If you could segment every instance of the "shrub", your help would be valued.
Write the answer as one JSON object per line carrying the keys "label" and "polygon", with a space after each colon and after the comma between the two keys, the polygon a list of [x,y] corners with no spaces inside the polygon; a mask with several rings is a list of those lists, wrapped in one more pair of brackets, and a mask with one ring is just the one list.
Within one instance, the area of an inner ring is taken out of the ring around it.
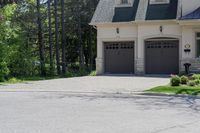
{"label": "shrub", "polygon": [[74,77],[87,76],[89,73],[85,70],[68,70],[65,76],[68,77]]}
{"label": "shrub", "polygon": [[24,81],[13,77],[11,78],[7,81],[8,83],[13,84],[22,82]]}
{"label": "shrub", "polygon": [[92,71],[89,75],[90,76],[96,76],[96,71]]}
{"label": "shrub", "polygon": [[192,79],[195,80],[200,80],[200,74],[194,74],[193,76],[192,74]]}
{"label": "shrub", "polygon": [[199,79],[195,79],[197,80],[194,80],[196,85],[199,85],[200,84],[200,80]]}
{"label": "shrub", "polygon": [[170,82],[172,87],[173,86],[179,86],[181,81],[180,82],[180,77],[176,75],[174,76],[172,76]]}
{"label": "shrub", "polygon": [[194,80],[190,80],[188,83],[188,86],[195,86],[196,84]]}
{"label": "shrub", "polygon": [[5,80],[5,79],[8,75],[9,74],[9,70],[6,63],[4,62],[0,62],[0,82],[6,81]]}
{"label": "shrub", "polygon": [[187,76],[181,76],[180,78],[181,84],[187,84],[187,83],[189,80]]}

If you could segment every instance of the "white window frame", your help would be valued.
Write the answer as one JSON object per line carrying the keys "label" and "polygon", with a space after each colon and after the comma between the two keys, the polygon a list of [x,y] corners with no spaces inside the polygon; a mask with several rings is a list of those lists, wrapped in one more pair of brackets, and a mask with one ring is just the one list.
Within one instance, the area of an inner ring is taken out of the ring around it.
{"label": "white window frame", "polygon": [[149,1],[150,5],[153,4],[151,5],[158,4],[169,4],[170,2],[170,0],[151,0]]}
{"label": "white window frame", "polygon": [[129,0],[121,0],[121,4],[128,4],[129,2]]}
{"label": "white window frame", "polygon": [[116,7],[131,7],[133,5],[133,1],[135,0],[127,0],[128,3],[122,3],[122,0],[116,0],[115,8]]}

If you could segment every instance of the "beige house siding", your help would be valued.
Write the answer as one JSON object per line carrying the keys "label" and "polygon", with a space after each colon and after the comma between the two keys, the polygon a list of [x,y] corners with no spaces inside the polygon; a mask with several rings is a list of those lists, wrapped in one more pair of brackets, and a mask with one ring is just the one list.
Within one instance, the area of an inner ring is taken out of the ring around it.
{"label": "beige house siding", "polygon": [[[97,25],[97,55],[96,64],[97,74],[103,74],[104,72],[104,42],[125,41],[134,41],[135,43],[135,73],[138,74],[145,74],[145,52],[144,43],[146,39],[157,37],[170,37],[179,39],[180,44],[179,47],[180,51],[179,52],[179,60],[180,72],[184,71],[184,67],[183,64],[187,62],[191,63],[192,65],[191,69],[195,71],[199,70],[200,66],[199,59],[196,58],[196,49],[195,51],[196,46],[195,35],[196,31],[198,31],[197,25],[196,27],[190,26],[184,26],[180,25],[177,21],[162,22],[156,21],[150,22],[146,22],[142,21],[144,22],[121,23],[109,24],[101,24]],[[191,45],[191,52],[189,53],[184,52],[184,47],[187,43]],[[164,27],[162,32],[160,32],[160,26]],[[119,28],[119,34],[117,34],[116,29]]]}

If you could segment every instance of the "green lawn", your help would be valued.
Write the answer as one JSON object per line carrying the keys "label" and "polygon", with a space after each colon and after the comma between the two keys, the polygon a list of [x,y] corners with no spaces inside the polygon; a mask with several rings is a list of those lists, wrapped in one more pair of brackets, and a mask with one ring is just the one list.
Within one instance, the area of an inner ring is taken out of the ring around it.
{"label": "green lawn", "polygon": [[56,76],[52,77],[45,77],[35,76],[33,77],[25,77],[11,78],[10,79],[3,82],[0,82],[0,85],[7,84],[11,84],[22,83],[30,81],[36,81],[43,80],[54,79],[61,78],[57,76],[56,78]]}
{"label": "green lawn", "polygon": [[96,76],[96,71],[91,71],[93,72],[88,73],[90,72],[69,72],[64,76],[50,76],[42,77],[40,76],[26,77],[10,78],[8,78],[10,79],[3,82],[0,82],[0,85],[7,84],[11,84],[22,83],[32,81],[48,80],[52,79],[67,78],[73,77],[88,76]]}
{"label": "green lawn", "polygon": [[179,86],[175,87],[169,86],[158,86],[160,87],[156,87],[149,90],[144,91],[147,92],[151,92],[166,93],[177,94],[181,94],[196,95],[200,95],[200,86],[193,87],[187,86]]}

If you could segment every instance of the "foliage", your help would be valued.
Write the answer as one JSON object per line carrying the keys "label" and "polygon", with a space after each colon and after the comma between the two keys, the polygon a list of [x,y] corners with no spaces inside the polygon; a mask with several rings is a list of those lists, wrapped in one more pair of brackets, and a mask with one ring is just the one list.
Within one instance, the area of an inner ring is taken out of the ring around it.
{"label": "foliage", "polygon": [[196,85],[199,85],[200,84],[200,80],[199,79],[195,79],[197,80],[194,80]]}
{"label": "foliage", "polygon": [[183,75],[183,76],[180,77],[181,84],[187,84],[189,80],[189,78],[188,77]]}
{"label": "foliage", "polygon": [[196,84],[194,80],[190,80],[188,83],[188,86],[195,86]]}
{"label": "foliage", "polygon": [[170,82],[171,84],[171,86],[179,86],[181,81],[179,76],[175,75],[174,74],[171,78]]}
{"label": "foliage", "polygon": [[8,75],[9,73],[9,69],[7,68],[7,64],[4,62],[0,62],[0,82],[3,82]]}
{"label": "foliage", "polygon": [[68,70],[65,76],[66,77],[74,77],[87,76],[89,74],[88,71],[82,70]]}
{"label": "foliage", "polygon": [[10,78],[7,82],[7,83],[12,84],[23,82],[24,81],[19,79],[12,77],[14,78]]}
{"label": "foliage", "polygon": [[[54,4],[54,0],[51,1],[50,13],[52,22],[52,28],[48,27],[49,25],[49,16],[47,15],[48,9],[47,5],[45,1],[40,3],[40,14],[42,26],[42,30],[43,44],[44,61],[42,63],[40,57],[41,54],[40,47],[38,44],[38,33],[40,29],[38,29],[38,18],[36,0],[21,0],[14,4],[8,4],[0,8],[0,30],[1,28],[0,37],[0,64],[2,68],[0,75],[1,80],[3,80],[7,77],[34,77],[37,75],[41,74],[41,64],[44,63],[45,65],[45,69],[49,75],[54,76],[56,75],[56,69],[55,58],[56,54],[55,39],[55,18],[59,18],[58,19],[59,24],[58,35],[58,41],[59,45],[62,45],[61,33],[63,31],[61,23],[61,5],[60,0],[58,0],[58,15],[55,17],[54,13],[55,11]],[[73,0],[67,0],[69,1],[64,1],[65,13],[64,15],[66,28],[65,38],[64,38],[67,43],[66,47],[65,60],[68,64],[74,64],[78,65],[74,68],[67,68],[68,71],[66,75],[72,76],[87,75],[94,67],[95,58],[96,54],[96,34],[95,29],[88,25],[90,21],[96,6],[99,0],[89,1],[91,0],[84,0],[77,2]],[[54,45],[52,48],[52,55],[50,60],[49,30],[50,28],[52,32],[52,44]],[[80,54],[82,52],[84,60],[84,64],[85,68],[80,70],[80,64],[76,64],[80,59]],[[59,47],[58,51],[60,52],[63,51],[63,47]],[[80,52],[80,46],[78,42],[80,42],[82,47],[82,51]],[[60,54],[60,57],[57,59],[62,59],[63,55]],[[53,63],[53,67],[54,68],[50,67],[50,63]],[[64,62],[59,62],[61,63],[57,65],[62,65]],[[66,65],[67,67],[71,65]]]}
{"label": "foliage", "polygon": [[193,76],[192,74],[192,79],[195,80],[200,80],[200,74],[194,74]]}
{"label": "foliage", "polygon": [[96,74],[97,76],[96,71],[91,71],[93,72],[90,72],[89,76],[96,76]]}

